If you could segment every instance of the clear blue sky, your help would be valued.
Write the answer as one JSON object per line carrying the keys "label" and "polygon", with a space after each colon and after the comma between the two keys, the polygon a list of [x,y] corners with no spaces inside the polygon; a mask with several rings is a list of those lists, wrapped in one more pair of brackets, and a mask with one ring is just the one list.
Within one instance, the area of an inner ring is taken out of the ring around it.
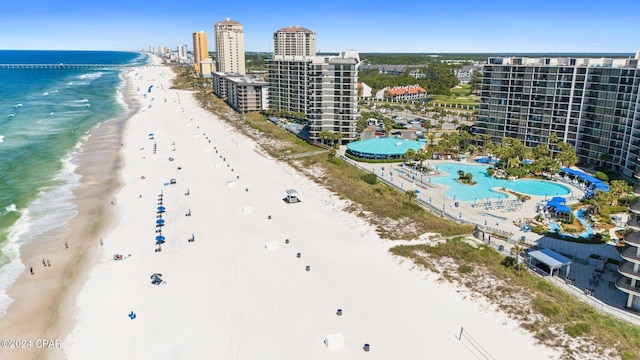
{"label": "clear blue sky", "polygon": [[587,0],[497,0],[489,1],[449,0],[387,1],[333,0],[311,1],[199,0],[101,0],[4,0],[0,16],[0,49],[138,50],[149,46],[165,45],[175,50],[177,45],[185,44],[192,50],[191,32],[203,30],[209,35],[209,49],[213,50],[213,24],[227,17],[243,23],[245,33],[245,50],[250,51],[270,51],[273,31],[289,25],[300,25],[316,32],[318,52],[330,52],[351,49],[367,52],[612,52],[633,53],[640,48],[640,23],[635,16],[638,9],[638,0],[601,1]]}

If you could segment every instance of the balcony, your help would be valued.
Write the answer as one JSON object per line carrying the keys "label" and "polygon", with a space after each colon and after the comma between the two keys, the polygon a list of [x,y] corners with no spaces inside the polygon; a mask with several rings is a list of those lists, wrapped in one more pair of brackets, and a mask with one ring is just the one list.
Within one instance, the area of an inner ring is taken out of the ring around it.
{"label": "balcony", "polygon": [[[635,236],[634,240],[632,240],[631,244],[637,244],[634,246],[640,246],[640,237],[639,233],[635,233],[630,234],[626,237],[625,238],[625,242],[630,243],[626,241],[628,236],[634,235]],[[631,205],[629,208],[631,211],[637,214],[640,214],[640,202]],[[633,175],[635,177],[639,179],[640,179],[640,173],[637,173]],[[634,190],[635,194],[636,190]]]}
{"label": "balcony", "polygon": [[640,272],[634,270],[634,263],[630,262],[625,262],[619,267],[618,272],[621,274],[626,277],[636,279],[636,280],[640,280]]}
{"label": "balcony", "polygon": [[636,246],[640,246],[640,245],[636,244],[630,244],[626,238],[625,239],[625,243],[631,245],[620,254],[622,258],[628,261],[636,263],[640,263],[640,249]]}
{"label": "balcony", "polygon": [[622,277],[615,284],[618,289],[626,293],[632,294],[636,296],[640,296],[640,282],[636,280],[636,286],[632,286],[631,283],[631,279]]}

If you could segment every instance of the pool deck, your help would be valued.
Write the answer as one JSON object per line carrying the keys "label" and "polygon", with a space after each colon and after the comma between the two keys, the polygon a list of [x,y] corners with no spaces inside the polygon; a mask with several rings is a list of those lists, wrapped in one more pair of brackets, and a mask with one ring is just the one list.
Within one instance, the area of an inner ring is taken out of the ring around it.
{"label": "pool deck", "polygon": [[[504,204],[519,204],[509,212],[509,206],[500,207],[495,205],[499,199],[489,199],[493,205],[489,207],[480,205],[487,202],[486,198],[475,202],[468,202],[458,201],[446,196],[447,185],[429,183],[429,178],[447,175],[441,171],[429,175],[407,172],[407,169],[402,167],[402,163],[374,163],[354,162],[360,167],[374,173],[379,177],[391,183],[402,190],[408,190],[412,189],[419,190],[418,198],[439,211],[443,211],[450,217],[485,227],[490,231],[494,229],[504,232],[513,234],[512,240],[519,240],[523,235],[528,244],[535,245],[541,236],[535,233],[522,231],[513,223],[523,219],[533,219],[536,215],[536,204],[543,202],[550,197],[532,195],[530,200],[520,203],[515,195],[500,191],[508,197],[501,200]],[[577,203],[584,194],[583,190],[569,183],[558,182],[570,189],[571,193],[566,196],[568,206]],[[449,164],[456,163],[475,166],[487,166],[487,164],[478,164],[471,162],[458,162],[454,160],[435,160],[431,159],[422,163],[429,163],[431,169],[440,164]],[[403,170],[405,175],[401,177],[398,170]],[[470,191],[473,191],[473,186],[470,186]],[[414,181],[412,175],[416,175]],[[457,201],[458,207],[454,206]]]}
{"label": "pool deck", "polygon": [[[429,176],[423,176],[422,181],[415,182],[411,177],[398,176],[397,170],[402,169],[402,163],[366,163],[358,162],[348,159],[349,163],[353,163],[365,170],[372,171],[379,177],[391,183],[402,190],[415,189],[419,190],[418,198],[436,208],[443,211],[451,217],[479,225],[487,231],[496,230],[512,234],[511,239],[507,241],[500,239],[491,239],[490,245],[497,249],[502,245],[504,254],[509,254],[514,245],[524,236],[525,242],[530,245],[537,245],[542,236],[532,232],[523,232],[514,224],[515,220],[534,218],[537,214],[535,205],[545,201],[545,196],[528,195],[532,198],[521,204],[518,211],[507,211],[503,209],[494,208],[488,209],[483,206],[473,206],[473,202],[459,202],[456,208],[454,200],[445,196],[446,186],[428,182]],[[596,284],[590,282],[596,272],[594,266],[586,264],[572,263],[570,277],[575,278],[575,283],[567,284],[564,279],[549,276],[549,281],[554,282],[567,291],[595,308],[621,319],[640,326],[640,317],[623,309],[628,296],[612,285],[620,275],[616,271],[606,270],[600,277],[600,281]],[[568,205],[577,204],[584,194],[584,190],[570,183],[560,181],[558,182],[570,189],[571,193],[565,197]],[[583,249],[583,244],[568,242],[563,242],[565,247]],[[457,162],[453,160],[428,160],[431,165]],[[517,200],[516,196],[506,193],[508,197],[504,202]],[[584,294],[587,288],[595,289],[595,293],[591,295]],[[432,176],[443,176],[442,172]],[[481,167],[487,164],[476,164]],[[472,163],[465,163],[469,165],[476,165]],[[381,167],[385,169],[383,174]]]}

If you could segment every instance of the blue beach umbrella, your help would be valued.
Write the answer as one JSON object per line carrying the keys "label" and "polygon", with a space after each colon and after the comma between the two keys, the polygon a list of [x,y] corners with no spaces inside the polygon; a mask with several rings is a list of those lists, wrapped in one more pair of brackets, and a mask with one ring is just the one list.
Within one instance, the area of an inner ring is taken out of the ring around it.
{"label": "blue beach umbrella", "polygon": [[164,222],[166,222],[162,219],[157,219],[156,222],[157,225],[164,225]]}
{"label": "blue beach umbrella", "polygon": [[156,237],[156,244],[161,244],[165,242],[165,237],[161,235],[157,236]]}
{"label": "blue beach umbrella", "polygon": [[158,212],[165,212],[165,207],[161,206],[158,206],[157,208]]}

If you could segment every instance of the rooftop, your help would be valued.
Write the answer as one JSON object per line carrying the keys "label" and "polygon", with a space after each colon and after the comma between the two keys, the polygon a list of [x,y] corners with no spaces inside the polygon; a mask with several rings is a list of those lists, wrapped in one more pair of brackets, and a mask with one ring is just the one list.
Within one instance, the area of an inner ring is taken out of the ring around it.
{"label": "rooftop", "polygon": [[524,57],[490,57],[488,60],[488,64],[493,65],[511,65],[534,66],[567,66],[590,67],[628,68],[639,68],[639,59],[627,58],[582,58],[560,57],[553,58],[547,57],[534,58]]}
{"label": "rooftop", "polygon": [[296,25],[294,26],[290,25],[290,26],[283,28],[277,30],[276,33],[283,33],[281,32],[288,33],[296,33],[300,32],[307,33],[314,33],[314,32],[306,28]]}

